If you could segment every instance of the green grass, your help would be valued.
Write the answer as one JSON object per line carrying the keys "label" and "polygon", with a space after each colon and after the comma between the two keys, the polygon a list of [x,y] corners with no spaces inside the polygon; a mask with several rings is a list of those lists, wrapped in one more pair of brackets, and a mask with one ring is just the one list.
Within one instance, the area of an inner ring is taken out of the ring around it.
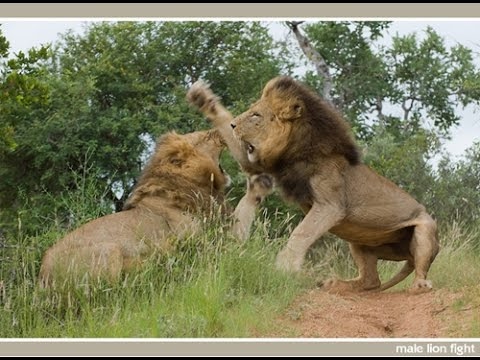
{"label": "green grass", "polygon": [[[36,279],[44,251],[67,231],[60,226],[53,226],[39,236],[20,235],[16,238],[3,240],[0,250],[0,337],[36,338],[59,337],[76,338],[132,337],[145,338],[246,337],[266,336],[275,333],[276,318],[286,311],[293,299],[307,289],[314,287],[315,282],[333,276],[348,278],[356,276],[356,269],[349,253],[347,242],[329,237],[319,242],[309,253],[302,274],[290,275],[277,271],[274,266],[275,256],[284,244],[290,231],[289,220],[279,224],[279,219],[275,219],[276,227],[266,220],[258,221],[250,240],[243,244],[228,236],[219,222],[210,224],[204,234],[178,241],[172,251],[167,254],[152,256],[140,270],[125,275],[118,284],[88,283],[69,286],[57,291],[38,289]],[[429,274],[436,288],[461,291],[465,294],[454,307],[459,312],[470,306],[480,307],[478,280],[480,276],[480,228],[454,223],[440,231],[441,249]],[[73,202],[76,207],[71,211],[82,223],[100,215],[90,194],[83,194],[81,198],[74,196],[65,200],[66,207]],[[401,264],[386,262],[380,264],[380,275],[384,281],[394,275]],[[471,324],[468,336],[480,336],[477,316]],[[392,290],[406,289],[413,280],[409,277]],[[79,206],[83,200],[88,205]]]}
{"label": "green grass", "polygon": [[246,244],[240,244],[225,234],[220,226],[213,224],[205,234],[180,241],[176,245],[176,249],[168,254],[152,256],[140,271],[127,274],[119,284],[87,283],[52,291],[38,288],[35,281],[43,251],[57,236],[51,231],[39,237],[26,238],[2,252],[4,260],[0,269],[2,278],[0,317],[0,337],[7,337],[241,337],[250,337],[274,327],[274,319],[302,289],[310,285],[308,277],[289,275],[276,271],[273,265],[279,244],[263,236],[263,232],[257,232]]}
{"label": "green grass", "polygon": [[[227,235],[218,219],[213,221],[202,235],[177,241],[172,251],[167,254],[151,256],[140,270],[126,274],[118,284],[88,282],[52,291],[38,288],[36,281],[43,253],[69,230],[109,212],[101,200],[103,195],[94,178],[81,173],[77,179],[79,190],[58,199],[50,199],[49,204],[56,204],[49,211],[33,208],[26,202],[25,210],[18,212],[17,236],[0,240],[0,332],[0,338],[65,337],[249,337],[273,327],[276,316],[282,312],[296,295],[312,284],[308,277],[283,274],[274,269],[274,258],[282,243],[272,239],[267,232],[273,227],[265,222],[259,222],[250,240],[242,245]],[[41,224],[34,229],[25,227],[33,223],[30,218],[41,219]],[[26,235],[39,232],[38,236]]]}

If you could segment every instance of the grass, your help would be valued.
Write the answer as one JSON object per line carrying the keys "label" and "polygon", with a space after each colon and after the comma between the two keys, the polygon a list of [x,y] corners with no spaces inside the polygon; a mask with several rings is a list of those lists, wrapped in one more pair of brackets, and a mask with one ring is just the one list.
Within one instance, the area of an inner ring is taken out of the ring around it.
{"label": "grass", "polygon": [[478,284],[480,277],[480,268],[478,265],[480,262],[480,228],[466,224],[453,222],[446,230],[443,235],[442,251],[439,255],[439,263],[433,276],[439,287],[446,288],[456,292],[459,296],[452,305],[452,309],[456,317],[453,319],[448,319],[451,324],[449,328],[450,332],[455,336],[460,337],[465,337],[480,338],[480,328],[479,324],[480,320],[480,288]]}
{"label": "grass", "polygon": [[[274,217],[275,227],[268,220],[258,221],[250,240],[242,244],[227,235],[219,223],[213,222],[202,235],[178,241],[174,249],[167,254],[152,256],[139,271],[126,274],[118,284],[88,283],[74,287],[68,286],[59,291],[48,291],[37,288],[36,281],[42,255],[46,249],[65,233],[65,229],[57,225],[38,236],[21,235],[14,239],[6,239],[0,246],[0,337],[7,338],[42,338],[55,337],[78,338],[130,337],[141,338],[229,338],[267,336],[275,332],[276,318],[286,311],[293,299],[305,290],[315,286],[316,281],[335,275],[341,278],[356,277],[356,269],[349,253],[347,243],[328,237],[316,245],[309,253],[302,275],[290,275],[277,271],[274,266],[275,257],[291,230],[289,221],[281,222]],[[463,294],[452,309],[458,312],[480,307],[478,281],[480,274],[479,260],[480,228],[454,223],[440,231],[441,250],[429,274],[436,288],[459,291]],[[96,198],[82,192],[82,197],[70,197],[64,201],[76,205],[72,211],[81,222],[99,216]],[[383,280],[391,278],[401,264],[386,262],[380,264],[380,275]],[[465,336],[480,337],[479,315],[469,320]],[[392,290],[406,289],[413,280],[409,277]],[[288,215],[280,214],[279,218],[291,219]],[[83,200],[87,205],[79,205]]]}
{"label": "grass", "polygon": [[175,249],[168,254],[152,256],[139,271],[126,274],[119,284],[89,283],[66,287],[55,292],[38,288],[35,282],[43,251],[62,234],[52,230],[39,237],[26,237],[16,244],[2,249],[0,315],[0,337],[39,337],[162,337],[251,337],[272,327],[275,318],[301,290],[310,285],[308,277],[289,275],[276,271],[272,265],[280,244],[265,237],[261,226],[247,243],[240,244],[223,233],[222,227],[212,224],[203,235],[189,238],[177,243]]}

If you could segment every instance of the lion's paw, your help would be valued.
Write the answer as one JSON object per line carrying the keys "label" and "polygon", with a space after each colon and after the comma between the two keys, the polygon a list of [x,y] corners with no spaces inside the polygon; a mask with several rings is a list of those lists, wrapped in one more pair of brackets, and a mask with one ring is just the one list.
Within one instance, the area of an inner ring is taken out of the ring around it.
{"label": "lion's paw", "polygon": [[328,290],[334,288],[338,282],[338,280],[334,278],[332,278],[322,281],[317,282],[317,286],[325,290]]}
{"label": "lion's paw", "polygon": [[248,192],[255,198],[256,204],[260,204],[264,199],[266,197],[272,192],[273,188],[273,179],[269,175],[263,174],[255,175],[251,176],[248,180]]}
{"label": "lion's paw", "polygon": [[356,292],[362,292],[366,290],[363,287],[363,282],[357,279],[347,280],[341,280],[336,278],[332,278],[325,281],[318,283],[318,286],[324,290],[330,293],[338,294]]}
{"label": "lion's paw", "polygon": [[298,258],[293,251],[288,248],[284,249],[277,255],[276,264],[277,269],[287,272],[297,272],[301,270],[302,258]]}
{"label": "lion's paw", "polygon": [[420,279],[416,279],[413,284],[409,290],[409,293],[414,294],[419,294],[428,292],[432,290],[432,284],[430,280]]}
{"label": "lion's paw", "polygon": [[187,100],[193,105],[202,111],[214,111],[215,104],[218,102],[218,98],[211,90],[209,84],[201,80],[197,80],[191,87],[187,93]]}

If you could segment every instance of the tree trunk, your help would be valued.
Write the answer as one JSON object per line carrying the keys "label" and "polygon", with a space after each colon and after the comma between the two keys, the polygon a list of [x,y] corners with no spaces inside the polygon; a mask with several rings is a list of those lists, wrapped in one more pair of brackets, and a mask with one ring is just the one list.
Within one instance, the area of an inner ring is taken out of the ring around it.
{"label": "tree trunk", "polygon": [[318,75],[322,80],[323,85],[322,94],[323,98],[327,101],[332,104],[332,98],[331,91],[332,93],[333,83],[332,78],[330,74],[329,68],[323,57],[321,55],[317,50],[313,48],[310,42],[301,32],[298,26],[304,22],[286,22],[287,26],[291,29],[294,34],[295,35],[301,49],[308,59],[312,62],[316,69]]}

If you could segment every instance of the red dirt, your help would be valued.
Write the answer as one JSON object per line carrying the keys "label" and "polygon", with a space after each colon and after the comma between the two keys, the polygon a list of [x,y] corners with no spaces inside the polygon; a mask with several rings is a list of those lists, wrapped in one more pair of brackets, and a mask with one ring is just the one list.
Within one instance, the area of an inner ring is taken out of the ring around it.
{"label": "red dirt", "polygon": [[436,290],[421,294],[411,294],[405,291],[395,292],[371,293],[332,294],[320,289],[315,289],[299,297],[279,320],[277,331],[272,337],[287,337],[292,336],[306,338],[422,338],[461,337],[468,336],[468,327],[472,322],[476,309],[463,309],[453,306],[456,300],[461,299],[462,293],[454,293],[444,290]]}

